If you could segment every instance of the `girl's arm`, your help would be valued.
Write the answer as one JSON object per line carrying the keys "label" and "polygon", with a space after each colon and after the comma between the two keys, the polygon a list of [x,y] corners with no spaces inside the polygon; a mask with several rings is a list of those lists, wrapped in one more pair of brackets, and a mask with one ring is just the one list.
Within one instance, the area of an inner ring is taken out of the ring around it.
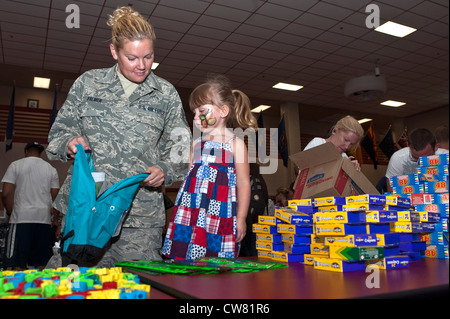
{"label": "girl's arm", "polygon": [[241,242],[246,234],[246,220],[250,203],[251,191],[250,178],[247,147],[242,139],[234,139],[233,152],[235,162],[236,176],[237,200],[237,210],[236,227],[237,231],[236,238],[236,242]]}

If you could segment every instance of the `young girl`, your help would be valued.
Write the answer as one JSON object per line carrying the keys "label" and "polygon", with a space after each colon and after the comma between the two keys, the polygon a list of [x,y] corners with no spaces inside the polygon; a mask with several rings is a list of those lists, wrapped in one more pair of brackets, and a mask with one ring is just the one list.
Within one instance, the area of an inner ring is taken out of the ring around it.
{"label": "young girl", "polygon": [[250,101],[244,93],[238,90],[232,90],[226,78],[222,77],[216,77],[195,88],[190,97],[190,107],[194,114],[194,125],[201,130],[202,136],[193,142],[190,161],[190,169],[177,196],[174,211],[167,232],[162,254],[170,258],[193,260],[205,256],[211,256],[229,258],[237,258],[239,253],[239,245],[246,233],[246,218],[250,200],[250,182],[247,149],[243,140],[236,138],[231,129],[234,122],[243,129],[250,127],[256,130],[257,126],[256,121],[250,111]]}

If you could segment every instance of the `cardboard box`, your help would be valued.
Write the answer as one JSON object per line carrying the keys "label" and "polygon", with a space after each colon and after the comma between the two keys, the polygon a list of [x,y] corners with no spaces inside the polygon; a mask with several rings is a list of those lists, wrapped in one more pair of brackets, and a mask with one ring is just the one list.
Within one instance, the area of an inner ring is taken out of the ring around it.
{"label": "cardboard box", "polygon": [[356,223],[360,224],[366,222],[366,213],[362,212],[345,212],[341,211],[343,212],[327,213],[318,213],[314,214],[314,222],[317,223]]}
{"label": "cardboard box", "polygon": [[286,233],[288,234],[282,234],[282,239],[281,239],[283,243],[296,244],[311,244],[311,235],[300,235],[290,234]]}
{"label": "cardboard box", "polygon": [[439,213],[424,211],[419,211],[420,219],[421,222],[435,223],[440,222],[440,215]]}
{"label": "cardboard box", "polygon": [[425,182],[423,183],[424,187],[424,192],[427,193],[448,193],[449,191],[449,182],[447,181],[439,181],[435,182]]}
{"label": "cardboard box", "polygon": [[322,206],[317,208],[318,211],[316,212],[323,213],[338,212],[344,210],[342,209],[343,205],[331,205],[329,206]]}
{"label": "cardboard box", "polygon": [[442,175],[424,174],[417,174],[419,179],[419,183],[428,182],[447,181],[448,181],[448,176],[446,175]]}
{"label": "cardboard box", "polygon": [[402,243],[400,245],[400,251],[403,252],[418,252],[425,251],[427,248],[426,242],[422,241],[416,241],[418,242],[414,242]]}
{"label": "cardboard box", "polygon": [[421,222],[422,227],[422,231],[425,233],[430,232],[435,232],[436,230],[436,225],[439,225],[439,223],[423,222]]}
{"label": "cardboard box", "polygon": [[396,222],[390,224],[391,226],[391,232],[398,232],[415,233],[419,233],[423,231],[422,224],[419,222]]}
{"label": "cardboard box", "polygon": [[366,233],[369,234],[386,234],[391,232],[391,228],[390,225],[394,223],[370,223],[366,225]]}
{"label": "cardboard box", "polygon": [[356,234],[367,234],[366,225],[352,224],[329,223],[331,224],[316,224],[315,226],[317,235],[323,236],[332,235],[330,236],[340,235],[345,236],[343,235]]}
{"label": "cardboard box", "polygon": [[278,251],[283,251],[284,249],[284,244],[282,243],[274,243],[263,241],[256,241],[256,249],[259,250]]}
{"label": "cardboard box", "polygon": [[420,157],[418,160],[419,167],[428,166],[445,165],[449,165],[449,154],[447,153],[445,154],[433,155]]}
{"label": "cardboard box", "polygon": [[312,215],[299,212],[293,210],[289,208],[276,208],[275,211],[275,217],[281,220],[286,223],[290,224],[301,225],[308,225],[313,223],[313,217]]}
{"label": "cardboard box", "polygon": [[260,224],[252,224],[252,229],[254,233],[271,234],[276,234],[277,232],[277,226],[268,225]]}
{"label": "cardboard box", "polygon": [[330,258],[334,258],[343,260],[348,261],[353,261],[370,260],[384,258],[384,248],[379,246],[369,247],[356,247],[334,246],[330,246],[329,250],[330,254]]}
{"label": "cardboard box", "polygon": [[346,204],[349,205],[370,204],[381,205],[385,205],[386,203],[386,196],[382,195],[377,195],[363,194],[365,195],[351,196],[347,196],[346,199]]}
{"label": "cardboard box", "polygon": [[312,199],[294,199],[292,200],[288,200],[288,206],[296,207],[292,209],[294,209],[298,206],[313,206]]}
{"label": "cardboard box", "polygon": [[358,172],[348,158],[343,158],[331,143],[325,143],[325,144],[291,155],[290,159],[299,167],[300,171],[297,179],[293,199],[299,199],[330,196],[339,196],[343,197],[348,196],[364,194],[374,194],[378,195],[379,193],[375,187],[366,177],[362,172]]}
{"label": "cardboard box", "polygon": [[274,251],[273,254],[272,259],[273,261],[284,262],[304,262],[304,255],[302,254],[290,254],[286,252],[282,251]]}
{"label": "cardboard box", "polygon": [[348,262],[343,260],[338,259],[322,258],[314,257],[314,269],[331,271],[336,272],[362,271],[366,269],[365,261],[352,262]]}
{"label": "cardboard box", "polygon": [[347,205],[343,205],[343,211],[354,211],[354,212],[358,211],[363,212],[367,211],[384,210],[385,206],[384,205],[366,204],[345,204]]}
{"label": "cardboard box", "polygon": [[411,199],[406,197],[401,197],[398,195],[389,195],[387,196],[386,197],[386,205],[390,205],[403,207],[408,208],[412,206]]}
{"label": "cardboard box", "polygon": [[314,255],[327,256],[328,258],[329,254],[329,246],[325,244],[321,243],[315,243],[310,245],[310,253]]}
{"label": "cardboard box", "polygon": [[258,258],[267,259],[272,260],[273,254],[273,252],[271,251],[261,250],[257,250],[257,254]]}
{"label": "cardboard box", "polygon": [[274,216],[271,216],[261,215],[259,216],[258,217],[258,224],[266,225],[270,225],[275,226],[280,223],[282,222],[279,220]]}
{"label": "cardboard box", "polygon": [[327,196],[325,197],[318,197],[313,199],[313,206],[317,207],[335,205],[342,205],[346,204],[346,202],[345,197],[331,196]]}
{"label": "cardboard box", "polygon": [[432,232],[434,233],[421,234],[421,241],[425,241],[427,245],[448,245],[449,243],[449,233],[441,232]]}
{"label": "cardboard box", "polygon": [[255,233],[257,242],[258,241],[263,241],[275,243],[281,243],[282,241],[282,235],[278,234],[269,234],[259,233]]}
{"label": "cardboard box", "polygon": [[421,174],[426,174],[437,175],[448,176],[449,174],[449,166],[447,165],[434,165],[436,166],[431,166],[419,167],[418,169],[418,173]]}
{"label": "cardboard box", "polygon": [[290,254],[305,254],[305,253],[309,254],[311,251],[310,245],[304,244],[297,245],[295,244],[286,244],[285,242],[284,247],[284,251]]}
{"label": "cardboard box", "polygon": [[419,175],[417,174],[406,174],[408,175],[404,175],[394,176],[390,178],[389,179],[389,183],[392,188],[408,186],[409,185],[415,185],[419,184]]}
{"label": "cardboard box", "polygon": [[408,195],[411,201],[411,205],[427,204],[431,204],[434,203],[434,198],[433,200],[434,194],[433,194],[412,193]]}
{"label": "cardboard box", "polygon": [[443,193],[433,194],[433,203],[438,204],[449,204],[449,193],[447,192],[448,193]]}
{"label": "cardboard box", "polygon": [[424,257],[429,258],[448,259],[449,259],[449,245],[429,245],[426,250],[422,253]]}
{"label": "cardboard box", "polygon": [[415,205],[416,212],[417,211],[424,211],[436,213],[439,213],[440,217],[449,217],[449,205],[447,204],[421,204],[419,205]]}
{"label": "cardboard box", "polygon": [[307,265],[313,266],[314,264],[314,258],[318,256],[316,255],[308,254],[304,254],[304,264]]}
{"label": "cardboard box", "polygon": [[398,212],[396,211],[391,211],[382,210],[378,211],[366,211],[366,219],[367,223],[387,223],[394,222],[398,221]]}
{"label": "cardboard box", "polygon": [[416,184],[414,185],[410,185],[395,187],[393,187],[393,192],[396,194],[409,194],[416,193],[421,194],[425,193],[423,184]]}
{"label": "cardboard box", "polygon": [[376,234],[355,234],[357,235],[337,236],[325,236],[325,244],[331,246],[342,246],[350,247],[373,246],[378,246],[378,240]]}
{"label": "cardboard box", "polygon": [[420,215],[418,212],[406,211],[398,211],[397,214],[398,218],[398,222],[419,222],[420,220]]}
{"label": "cardboard box", "polygon": [[368,264],[377,266],[381,269],[387,270],[394,269],[406,268],[409,267],[410,260],[409,256],[403,255],[399,255],[401,256],[394,256],[386,257],[375,262],[371,261],[368,262]]}
{"label": "cardboard box", "polygon": [[377,239],[377,245],[380,246],[384,246],[399,245],[401,241],[400,238],[400,234],[398,233],[386,233],[384,234],[375,234]]}
{"label": "cardboard box", "polygon": [[303,226],[287,224],[281,224],[277,225],[277,232],[281,234],[287,234],[285,233],[292,234],[300,235],[303,234],[307,234],[309,235],[313,233],[313,227],[311,226]]}

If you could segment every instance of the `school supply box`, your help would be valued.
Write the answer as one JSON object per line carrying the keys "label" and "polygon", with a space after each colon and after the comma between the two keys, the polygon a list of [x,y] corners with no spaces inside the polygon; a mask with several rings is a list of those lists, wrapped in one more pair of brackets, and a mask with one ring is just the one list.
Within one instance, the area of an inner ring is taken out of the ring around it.
{"label": "school supply box", "polygon": [[379,193],[375,187],[362,172],[356,170],[353,164],[348,158],[343,158],[331,143],[325,143],[325,144],[291,155],[290,158],[300,169],[296,182],[293,198],[296,199],[330,196],[351,196],[363,194],[372,194],[377,195]]}

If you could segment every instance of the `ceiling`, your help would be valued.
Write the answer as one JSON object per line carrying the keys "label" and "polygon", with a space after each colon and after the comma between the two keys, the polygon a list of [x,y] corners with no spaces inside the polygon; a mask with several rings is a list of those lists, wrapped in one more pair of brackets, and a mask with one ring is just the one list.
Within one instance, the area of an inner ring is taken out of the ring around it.
{"label": "ceiling", "polygon": [[[181,90],[190,90],[203,81],[209,72],[226,74],[235,86],[251,96],[253,104],[267,103],[298,102],[303,115],[312,118],[325,115],[317,110],[333,108],[337,114],[351,114],[382,118],[408,117],[449,105],[449,0],[443,0],[233,0],[38,0],[1,0],[0,23],[0,84],[9,85],[15,80],[17,86],[31,86],[30,70],[44,76],[50,76],[62,91],[66,91],[76,77],[83,72],[92,68],[109,67],[114,63],[109,51],[110,30],[106,23],[107,16],[118,6],[130,4],[151,22],[157,35],[155,59],[160,65],[154,73],[168,80]],[[344,97],[344,83],[352,78],[375,73],[377,60],[382,75],[387,78],[388,92],[374,101],[357,102]],[[404,39],[379,33],[366,27],[366,6],[373,3],[379,6],[381,24],[389,20],[419,29]],[[80,28],[66,27],[66,19],[72,12],[65,9],[71,4],[76,4],[80,11]],[[295,92],[280,91],[271,87],[279,82],[304,85],[302,90]],[[394,108],[382,106],[380,102],[389,99],[407,102],[404,107]]]}

